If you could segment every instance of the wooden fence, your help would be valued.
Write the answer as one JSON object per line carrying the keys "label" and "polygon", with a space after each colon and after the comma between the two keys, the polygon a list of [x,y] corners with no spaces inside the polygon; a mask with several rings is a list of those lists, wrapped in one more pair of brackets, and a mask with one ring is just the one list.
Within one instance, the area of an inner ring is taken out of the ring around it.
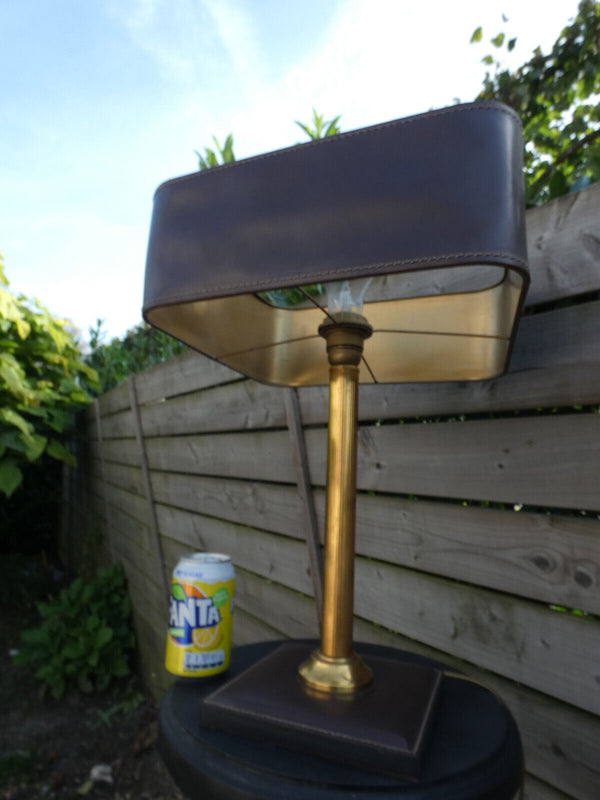
{"label": "wooden fence", "polygon": [[[600,797],[600,319],[600,184],[527,213],[532,282],[509,373],[500,379],[472,384],[365,386],[360,390],[355,639],[413,650],[444,660],[486,683],[506,701],[519,725],[526,755],[526,797],[530,800]],[[159,693],[169,682],[162,666],[166,629],[166,589],[172,567],[181,554],[197,549],[230,552],[237,572],[234,642],[318,635],[315,594],[318,550],[313,543],[323,529],[327,399],[327,388],[285,389],[260,385],[197,354],[190,353],[140,374],[103,396],[83,416],[84,440],[79,471],[70,473],[64,488],[68,511],[63,547],[72,564],[91,557],[122,562],[128,575],[143,671],[147,680]]]}

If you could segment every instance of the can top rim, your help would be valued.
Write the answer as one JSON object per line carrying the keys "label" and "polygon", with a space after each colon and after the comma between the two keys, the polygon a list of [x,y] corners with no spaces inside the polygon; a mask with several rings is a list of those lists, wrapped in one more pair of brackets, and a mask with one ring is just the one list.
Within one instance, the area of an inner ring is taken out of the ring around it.
{"label": "can top rim", "polygon": [[207,563],[205,564],[230,562],[230,556],[225,554],[217,553],[194,552],[188,554],[183,557],[184,560],[191,560],[197,563]]}

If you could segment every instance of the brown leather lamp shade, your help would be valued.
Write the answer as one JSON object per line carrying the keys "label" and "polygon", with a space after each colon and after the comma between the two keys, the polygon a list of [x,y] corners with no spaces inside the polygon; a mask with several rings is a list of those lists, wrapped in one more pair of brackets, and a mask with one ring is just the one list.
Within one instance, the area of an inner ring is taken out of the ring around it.
{"label": "brown leather lamp shade", "polygon": [[528,281],[524,219],[521,128],[516,114],[498,103],[480,103],[456,106],[316,141],[168,181],[156,191],[147,259],[144,310],[144,319],[202,352],[257,380],[280,385],[328,384],[328,356],[318,329],[326,315],[328,283],[371,277],[362,313],[374,331],[365,344],[360,380],[369,383],[476,380],[497,376],[505,370]]}

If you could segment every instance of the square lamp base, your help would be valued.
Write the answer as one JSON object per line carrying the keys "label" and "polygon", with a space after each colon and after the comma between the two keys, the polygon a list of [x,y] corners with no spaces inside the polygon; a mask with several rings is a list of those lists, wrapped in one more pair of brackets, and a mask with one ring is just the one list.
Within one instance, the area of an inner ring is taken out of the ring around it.
{"label": "square lamp base", "polygon": [[240,675],[227,682],[206,697],[201,704],[201,725],[256,740],[266,741],[286,748],[388,774],[417,779],[420,775],[443,672],[429,666],[376,657],[368,658],[368,665],[374,672],[374,680],[370,687],[350,697],[313,693],[304,686],[298,675],[298,667],[308,656],[312,649],[304,643],[285,643]]}

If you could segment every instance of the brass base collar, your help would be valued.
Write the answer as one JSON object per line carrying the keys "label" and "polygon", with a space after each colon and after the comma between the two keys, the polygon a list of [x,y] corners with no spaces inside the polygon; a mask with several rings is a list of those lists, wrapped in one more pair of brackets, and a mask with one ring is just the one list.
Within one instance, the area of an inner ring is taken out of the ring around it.
{"label": "brass base collar", "polygon": [[361,658],[354,652],[348,657],[330,657],[323,654],[319,650],[315,650],[307,660],[301,664],[298,670],[300,676],[306,687],[315,691],[328,694],[353,694],[367,687],[373,681],[373,673],[363,662]]}

